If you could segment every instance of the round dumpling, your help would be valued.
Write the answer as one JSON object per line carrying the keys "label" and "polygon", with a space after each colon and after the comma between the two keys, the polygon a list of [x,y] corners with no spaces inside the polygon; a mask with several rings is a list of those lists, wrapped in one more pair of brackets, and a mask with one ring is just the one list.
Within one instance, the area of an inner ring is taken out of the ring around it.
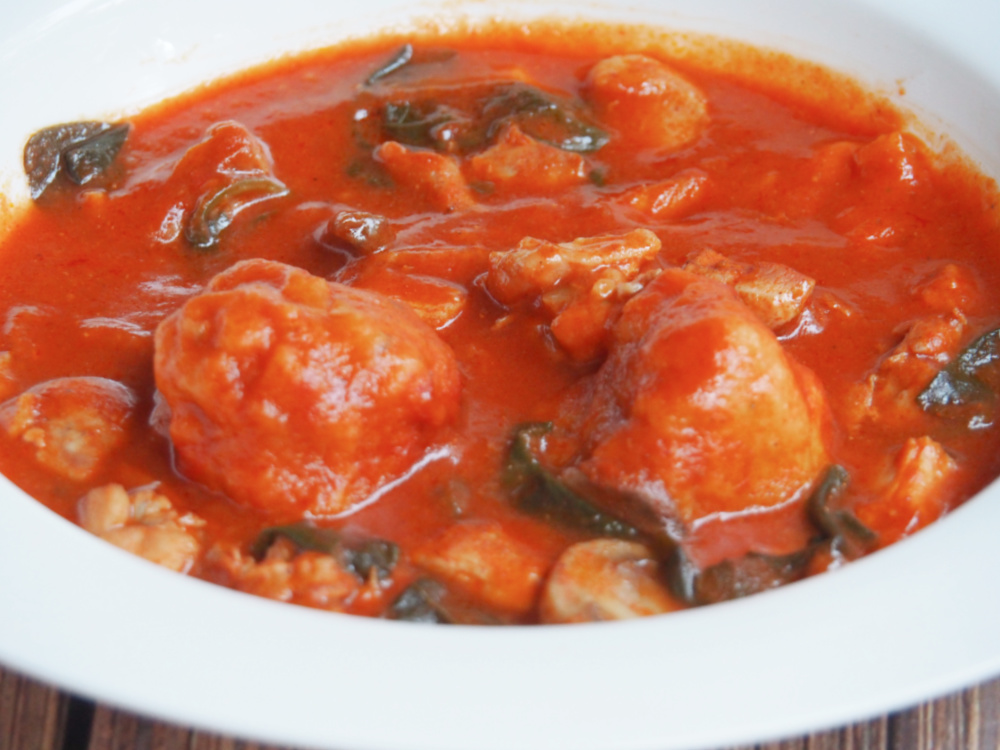
{"label": "round dumpling", "polygon": [[422,457],[459,409],[461,382],[453,351],[409,309],[376,293],[329,282],[297,268],[261,259],[238,263],[215,277],[206,289],[161,323],[156,335],[155,372],[179,469],[187,476],[225,494],[240,503],[288,515],[335,515],[351,509],[389,482],[405,474]]}
{"label": "round dumpling", "polygon": [[828,424],[825,398],[814,374],[788,356],[773,332],[723,284],[679,269],[665,271],[626,304],[614,331],[610,356],[600,370],[588,417],[588,455],[579,467],[592,483],[640,501],[638,518],[653,518],[653,525],[677,529],[678,536],[711,516],[772,508],[805,495],[830,462],[825,440]]}

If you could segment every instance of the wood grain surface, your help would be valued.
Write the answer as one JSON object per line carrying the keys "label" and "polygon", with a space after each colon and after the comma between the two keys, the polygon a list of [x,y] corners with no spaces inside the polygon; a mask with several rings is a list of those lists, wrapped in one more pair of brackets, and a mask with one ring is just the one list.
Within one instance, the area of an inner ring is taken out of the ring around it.
{"label": "wood grain surface", "polygon": [[[10,671],[0,671],[0,750],[289,750],[188,729],[147,719],[71,696]],[[1000,678],[910,709],[834,731],[816,733],[805,737],[719,750],[1000,750]]]}

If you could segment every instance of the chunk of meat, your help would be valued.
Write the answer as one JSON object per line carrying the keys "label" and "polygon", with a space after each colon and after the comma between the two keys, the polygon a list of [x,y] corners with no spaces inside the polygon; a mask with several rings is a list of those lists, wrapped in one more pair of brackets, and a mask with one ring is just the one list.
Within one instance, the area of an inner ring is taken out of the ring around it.
{"label": "chunk of meat", "polygon": [[128,492],[120,484],[108,484],[89,491],[80,501],[78,507],[78,521],[85,530],[126,551],[174,571],[185,572],[191,568],[200,552],[200,544],[193,532],[194,527],[202,525],[202,520],[190,515],[180,517],[167,497],[151,488],[141,488]]}
{"label": "chunk of meat", "polygon": [[571,623],[629,619],[683,609],[684,604],[672,596],[660,575],[659,564],[646,546],[638,543],[609,539],[598,539],[572,545],[559,557],[546,582],[539,605],[540,618],[543,623]]}
{"label": "chunk of meat", "polygon": [[684,269],[722,282],[732,287],[739,298],[752,309],[769,328],[776,329],[797,318],[807,303],[815,287],[815,280],[779,263],[763,261],[752,264],[735,261],[709,249],[698,253],[684,265]]}
{"label": "chunk of meat", "polygon": [[[923,191],[931,189],[931,157],[926,147],[912,134],[897,131],[881,135],[854,151],[854,183],[851,190],[852,204],[837,213],[833,225],[834,229],[862,245],[877,247],[898,247],[921,228],[923,223],[919,211],[910,209],[913,200]],[[895,217],[890,223],[886,216]]]}
{"label": "chunk of meat", "polygon": [[545,561],[533,550],[508,535],[498,523],[489,521],[469,521],[454,525],[414,552],[413,561],[462,593],[487,606],[513,614],[525,614],[534,608],[547,568]]}
{"label": "chunk of meat", "polygon": [[702,202],[709,188],[709,176],[699,170],[688,170],[666,180],[635,186],[614,196],[614,203],[632,208],[646,216],[662,219],[679,219],[694,212]]}
{"label": "chunk of meat", "polygon": [[628,141],[644,146],[673,150],[686,146],[698,138],[709,120],[706,96],[684,77],[660,61],[642,54],[628,54],[609,57],[599,62],[589,70],[585,83],[585,95],[600,121],[614,128]]}
{"label": "chunk of meat", "polygon": [[830,461],[824,438],[827,422],[826,400],[815,375],[786,354],[772,332],[722,283],[678,269],[666,270],[627,303],[615,327],[610,354],[598,373],[583,432],[588,437],[585,455],[578,468],[596,487],[608,490],[596,499],[617,514],[650,531],[682,538],[696,524],[720,513],[739,513],[773,507],[805,496]]}
{"label": "chunk of meat", "polygon": [[492,183],[501,189],[510,188],[526,193],[550,193],[569,188],[588,181],[588,169],[586,160],[578,154],[563,150],[537,140],[521,131],[516,125],[509,125],[503,129],[494,145],[468,159],[468,173],[472,179]]}
{"label": "chunk of meat", "polygon": [[976,308],[981,300],[981,293],[977,282],[972,272],[968,267],[953,263],[948,263],[936,271],[915,288],[915,293],[931,310],[941,313],[948,313],[954,310],[967,311]]}
{"label": "chunk of meat", "polygon": [[923,412],[916,399],[935,376],[957,353],[967,327],[967,320],[957,311],[947,314],[933,315],[918,319],[909,325],[901,342],[880,361],[876,369],[848,392],[845,413],[847,426],[853,431],[864,425],[878,425],[887,429],[914,424],[922,419]]}
{"label": "chunk of meat", "polygon": [[137,400],[131,390],[117,381],[94,377],[69,377],[50,380],[35,386],[0,405],[0,424],[8,435],[34,447],[36,461],[69,480],[84,481],[92,477],[104,462],[122,443],[127,425]]}
{"label": "chunk of meat", "polygon": [[207,577],[217,583],[249,594],[331,611],[342,611],[364,593],[379,595],[377,582],[363,582],[354,574],[342,566],[333,555],[312,551],[298,551],[289,540],[279,539],[268,550],[260,561],[231,545],[217,544],[208,550],[205,561]]}
{"label": "chunk of meat", "polygon": [[333,283],[281,263],[254,259],[239,263],[215,277],[206,288],[160,325],[156,334],[155,381],[169,409],[169,431],[180,470],[193,479],[225,493],[238,502],[293,518],[308,513],[328,515],[347,511],[411,469],[431,445],[438,432],[458,413],[461,383],[454,355],[437,334],[405,307],[378,294]]}
{"label": "chunk of meat", "polygon": [[879,534],[881,546],[885,546],[922,528],[937,519],[948,510],[946,498],[953,497],[959,468],[957,463],[938,442],[926,437],[908,438],[895,458],[888,480],[876,500],[860,507],[857,512],[860,519]]}
{"label": "chunk of meat", "polygon": [[511,305],[523,301],[539,302],[552,317],[551,328],[554,337],[574,359],[588,360],[603,353],[606,343],[607,332],[622,301],[641,288],[640,272],[652,263],[661,248],[660,238],[648,230],[637,229],[623,235],[609,235],[578,239],[558,244],[527,237],[512,250],[491,253],[486,285],[490,293],[503,304]]}
{"label": "chunk of meat", "polygon": [[327,222],[317,240],[325,247],[337,250],[346,249],[357,255],[366,256],[385,251],[395,239],[395,231],[386,217],[359,210],[343,210]]}
{"label": "chunk of meat", "polygon": [[453,157],[427,150],[407,147],[393,140],[379,145],[374,152],[375,159],[382,164],[393,179],[401,185],[422,195],[430,206],[436,210],[447,212],[468,209],[476,203],[457,162]]}

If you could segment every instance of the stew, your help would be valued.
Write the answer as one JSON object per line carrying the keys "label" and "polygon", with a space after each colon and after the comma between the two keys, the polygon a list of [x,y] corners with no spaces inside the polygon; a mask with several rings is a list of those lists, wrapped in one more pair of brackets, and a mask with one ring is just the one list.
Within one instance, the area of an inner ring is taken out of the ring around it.
{"label": "stew", "polygon": [[608,28],[600,43],[579,44],[584,28],[545,37],[501,27],[473,35],[370,40],[270,64],[149,109],[124,122],[79,121],[41,130],[24,147],[32,199],[0,246],[0,471],[52,510],[108,542],[179,572],[260,596],[334,611],[420,622],[487,624],[580,622],[655,614],[750,595],[838,567],[906,537],[960,505],[1000,473],[997,402],[1000,374],[1000,241],[996,186],[960,157],[930,148],[902,112],[805,63],[744,48],[679,58]]}

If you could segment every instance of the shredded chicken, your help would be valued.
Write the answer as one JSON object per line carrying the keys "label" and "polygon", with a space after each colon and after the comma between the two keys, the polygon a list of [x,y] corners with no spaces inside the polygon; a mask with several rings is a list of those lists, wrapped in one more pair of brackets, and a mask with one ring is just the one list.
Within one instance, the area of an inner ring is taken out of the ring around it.
{"label": "shredded chicken", "polygon": [[561,555],[548,577],[539,606],[541,621],[545,623],[569,623],[627,619],[668,612],[683,608],[683,603],[673,597],[661,579],[659,564],[650,550],[642,544],[612,539],[598,539],[573,545]]}
{"label": "shredded chicken", "polygon": [[78,504],[78,521],[84,529],[124,550],[175,571],[185,572],[191,568],[201,550],[194,530],[203,522],[193,515],[180,516],[167,497],[151,488],[141,488],[128,492],[120,484],[108,484],[89,491]]}

